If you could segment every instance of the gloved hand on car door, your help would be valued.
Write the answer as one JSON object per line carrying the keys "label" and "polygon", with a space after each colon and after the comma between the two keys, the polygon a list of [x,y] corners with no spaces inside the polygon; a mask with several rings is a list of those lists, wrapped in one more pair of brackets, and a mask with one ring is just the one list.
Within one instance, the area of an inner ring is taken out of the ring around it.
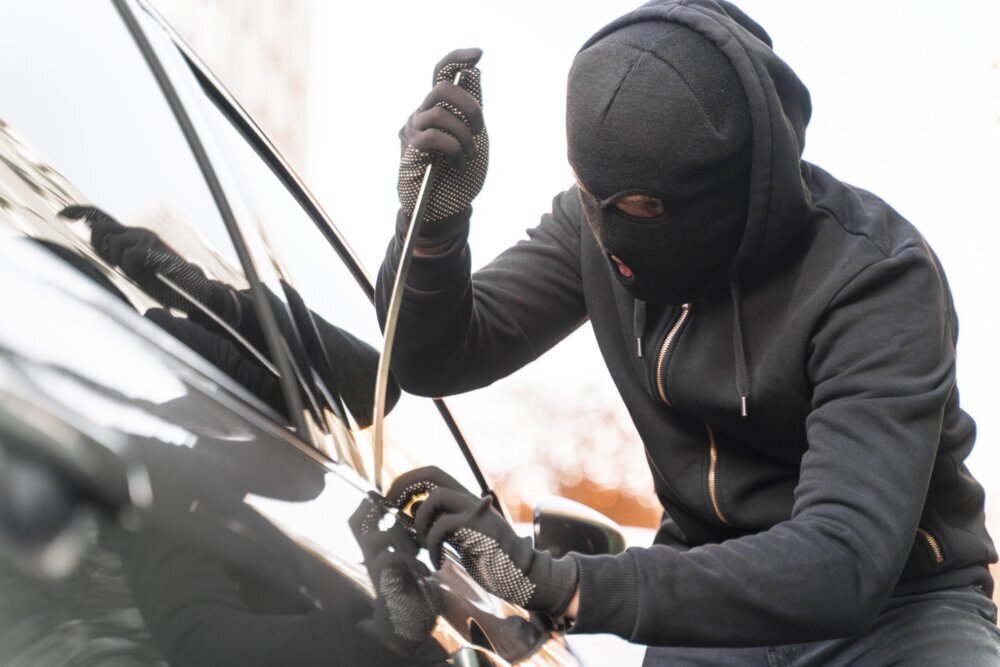
{"label": "gloved hand on car door", "polygon": [[534,549],[530,538],[518,536],[511,526],[491,505],[490,499],[475,496],[438,468],[428,467],[408,472],[397,479],[385,495],[402,508],[414,494],[428,494],[415,510],[414,523],[418,541],[429,550],[432,561],[440,567],[445,557],[444,544],[448,544],[458,553],[461,563],[473,579],[491,593],[517,605],[553,616],[562,616],[576,591],[578,580],[577,562],[571,557],[555,558],[547,552]]}

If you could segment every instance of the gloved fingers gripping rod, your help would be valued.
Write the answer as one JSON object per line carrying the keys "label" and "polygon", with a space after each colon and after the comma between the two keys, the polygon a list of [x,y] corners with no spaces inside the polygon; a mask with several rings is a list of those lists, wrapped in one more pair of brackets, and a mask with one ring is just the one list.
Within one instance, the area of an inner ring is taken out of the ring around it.
{"label": "gloved fingers gripping rod", "polygon": [[[376,380],[373,419],[373,480],[376,490],[382,492],[383,436],[383,428],[389,371],[398,319],[416,241],[420,232],[436,174],[441,158],[437,158],[427,166],[417,197],[414,210],[404,243],[391,294],[385,321],[383,347],[378,366]],[[463,73],[461,69],[454,78],[453,83],[459,86]]]}

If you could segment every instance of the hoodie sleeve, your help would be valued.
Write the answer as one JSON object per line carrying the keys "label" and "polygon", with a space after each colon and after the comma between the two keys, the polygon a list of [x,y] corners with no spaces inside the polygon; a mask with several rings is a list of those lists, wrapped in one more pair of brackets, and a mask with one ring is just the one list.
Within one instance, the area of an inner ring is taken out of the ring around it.
{"label": "hoodie sleeve", "polygon": [[614,557],[580,557],[580,606],[574,632],[611,632],[633,641],[654,645],[733,646],[788,644],[861,634],[869,629],[890,595],[913,545],[941,433],[944,407],[954,388],[954,324],[945,286],[930,252],[917,241],[867,267],[844,284],[816,326],[805,371],[813,388],[812,409],[806,421],[808,451],[803,455],[791,518],[763,532],[681,552],[662,546],[631,550]]}
{"label": "hoodie sleeve", "polygon": [[[586,315],[582,291],[579,260],[581,213],[576,189],[570,189],[554,198],[552,212],[543,216],[540,225],[528,231],[528,240],[518,242],[472,276],[468,234],[468,215],[448,227],[449,247],[443,254],[414,257],[400,314],[392,366],[394,375],[405,390],[419,395],[444,396],[483,387],[507,375],[540,356],[585,321]],[[406,222],[401,219],[400,232],[391,240],[377,280],[376,303],[379,322],[383,326],[402,248]]]}

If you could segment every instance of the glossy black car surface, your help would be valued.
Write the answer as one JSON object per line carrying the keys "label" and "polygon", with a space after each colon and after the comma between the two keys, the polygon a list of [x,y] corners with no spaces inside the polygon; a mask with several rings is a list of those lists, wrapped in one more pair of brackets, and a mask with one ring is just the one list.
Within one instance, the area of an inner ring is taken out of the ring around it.
{"label": "glossy black car surface", "polygon": [[[0,496],[0,665],[35,667],[51,665],[394,665],[411,663],[358,625],[372,616],[375,597],[350,518],[379,500],[372,491],[371,404],[380,337],[371,304],[372,286],[341,236],[249,118],[151,9],[134,0],[36,0],[4,5],[5,38],[0,44]],[[442,600],[433,639],[456,664],[577,664],[549,623],[490,596],[451,562],[428,579]],[[418,465],[438,464],[475,492],[490,491],[443,404],[402,395],[388,415],[385,478]],[[136,247],[155,248],[171,271],[141,272],[129,258]],[[183,288],[187,277],[200,275],[196,283],[223,287],[226,302],[206,302]]]}

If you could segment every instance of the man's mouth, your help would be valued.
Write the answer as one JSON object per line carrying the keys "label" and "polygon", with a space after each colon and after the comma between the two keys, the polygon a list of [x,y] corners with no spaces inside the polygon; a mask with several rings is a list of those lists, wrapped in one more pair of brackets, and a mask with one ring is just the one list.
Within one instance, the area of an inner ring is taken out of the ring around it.
{"label": "man's mouth", "polygon": [[619,272],[623,277],[627,278],[631,278],[633,275],[633,273],[629,266],[616,256],[614,255],[610,255],[610,259],[614,262]]}

